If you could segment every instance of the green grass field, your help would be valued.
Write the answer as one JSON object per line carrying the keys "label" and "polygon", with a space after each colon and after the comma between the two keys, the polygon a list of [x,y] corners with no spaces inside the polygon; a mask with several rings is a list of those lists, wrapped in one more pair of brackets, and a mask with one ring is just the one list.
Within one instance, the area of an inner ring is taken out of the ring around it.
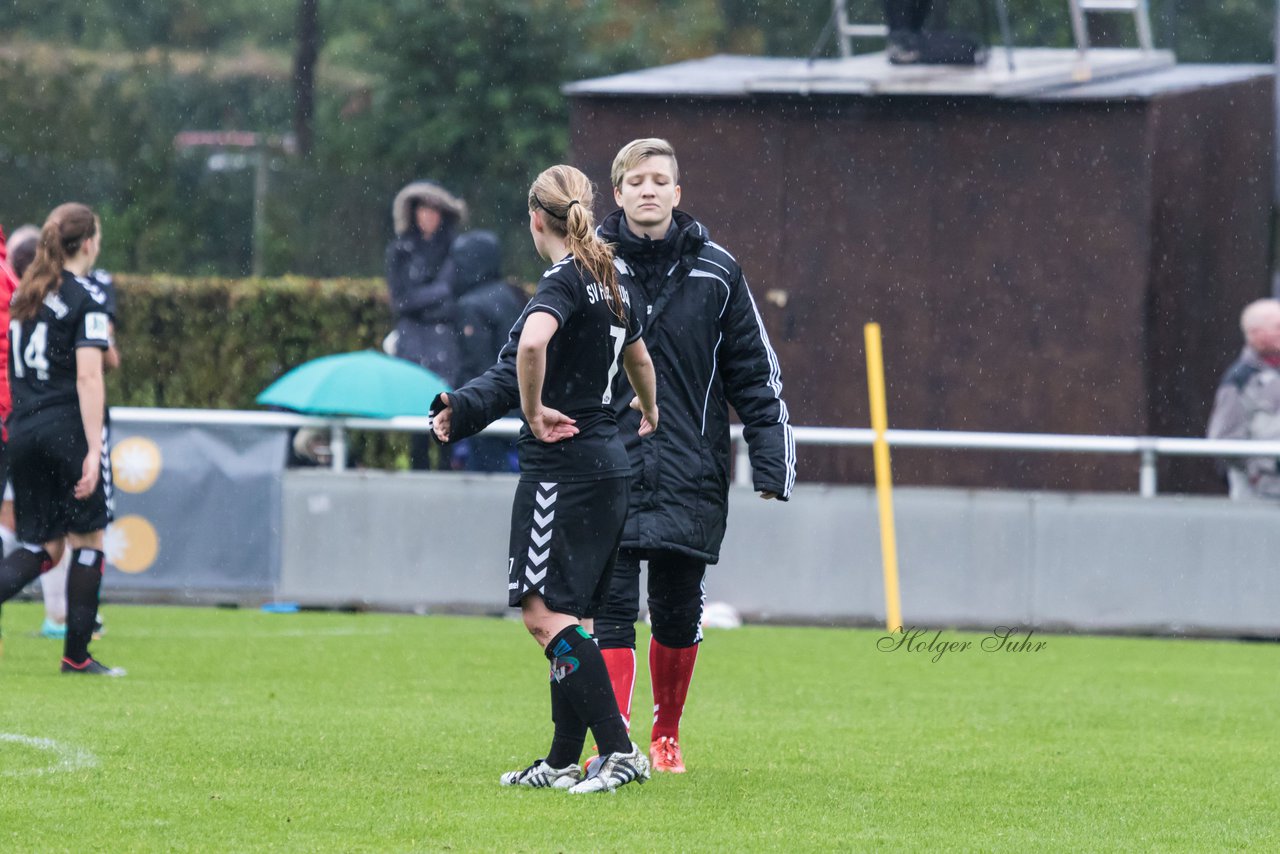
{"label": "green grass field", "polygon": [[[1078,851],[1280,849],[1280,645],[1230,642],[1047,636],[1040,652],[982,652],[980,636],[947,632],[943,639],[975,643],[934,663],[929,653],[879,652],[875,631],[761,627],[711,632],[701,654],[682,736],[690,772],[596,796],[500,789],[497,775],[540,756],[550,737],[545,664],[518,622],[491,619],[107,606],[108,636],[94,647],[101,659],[131,671],[121,680],[58,676],[59,644],[33,636],[42,614],[35,604],[4,607],[5,653],[0,662],[0,850],[11,852],[160,850],[221,851],[877,850]],[[647,745],[647,673],[641,665],[635,736]]]}

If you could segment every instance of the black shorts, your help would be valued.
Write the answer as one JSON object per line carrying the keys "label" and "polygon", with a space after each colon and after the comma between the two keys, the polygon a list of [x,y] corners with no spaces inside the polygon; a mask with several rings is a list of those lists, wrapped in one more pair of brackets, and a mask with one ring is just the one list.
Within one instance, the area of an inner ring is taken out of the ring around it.
{"label": "black shorts", "polygon": [[14,506],[18,538],[24,543],[41,544],[59,539],[69,533],[85,534],[104,529],[111,520],[111,473],[107,429],[105,424],[100,476],[94,493],[82,502],[74,497],[74,488],[81,476],[82,465],[88,449],[77,410],[69,410],[67,417],[43,418],[33,422],[11,423],[8,446],[9,466],[14,492]]}
{"label": "black shorts", "polygon": [[513,504],[509,556],[509,605],[516,608],[529,593],[540,594],[550,610],[579,618],[593,617],[604,604],[628,509],[630,477],[626,476],[597,481],[556,483],[520,481]]}

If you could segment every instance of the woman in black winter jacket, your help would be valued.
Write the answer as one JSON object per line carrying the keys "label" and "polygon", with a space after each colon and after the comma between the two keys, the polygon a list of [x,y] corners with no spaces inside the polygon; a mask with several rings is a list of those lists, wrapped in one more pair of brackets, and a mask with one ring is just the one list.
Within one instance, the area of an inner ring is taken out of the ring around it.
{"label": "woman in black winter jacket", "polygon": [[[419,180],[406,186],[397,194],[393,206],[393,217],[396,236],[388,245],[386,253],[386,273],[395,325],[393,346],[388,349],[396,356],[419,365],[435,373],[451,386],[457,385],[460,348],[456,301],[452,286],[452,266],[449,260],[449,251],[460,224],[466,217],[466,204],[434,183]],[[411,442],[411,464],[414,469],[430,469],[430,435],[416,433]],[[436,453],[436,468],[450,469],[451,452],[441,446]]]}
{"label": "woman in black winter jacket", "polygon": [[396,236],[387,246],[386,271],[396,332],[394,355],[431,370],[452,386],[458,379],[459,345],[457,323],[457,306],[452,287],[452,266],[448,263],[449,251],[459,226],[466,214],[465,203],[433,183],[423,181],[409,184],[397,194],[393,207]]}

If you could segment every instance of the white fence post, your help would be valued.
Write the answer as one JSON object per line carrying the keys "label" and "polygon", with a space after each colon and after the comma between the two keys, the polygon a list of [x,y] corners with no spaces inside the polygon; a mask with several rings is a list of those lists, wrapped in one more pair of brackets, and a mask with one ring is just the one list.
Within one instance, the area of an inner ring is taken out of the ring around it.
{"label": "white fence post", "polygon": [[1158,485],[1157,453],[1154,447],[1144,447],[1141,452],[1139,492],[1142,498],[1152,498],[1157,495]]}

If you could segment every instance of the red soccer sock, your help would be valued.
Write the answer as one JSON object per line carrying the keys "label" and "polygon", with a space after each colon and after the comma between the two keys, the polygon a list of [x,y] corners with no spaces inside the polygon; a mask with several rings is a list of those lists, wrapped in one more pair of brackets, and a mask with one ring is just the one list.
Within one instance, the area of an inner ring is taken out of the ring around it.
{"label": "red soccer sock", "polygon": [[663,736],[678,740],[680,722],[692,677],[697,656],[699,644],[681,648],[668,647],[650,638],[649,659],[654,701],[654,721],[650,741],[656,741]]}
{"label": "red soccer sock", "polygon": [[632,699],[636,667],[635,650],[630,648],[613,648],[600,650],[608,671],[611,684],[622,718],[629,731]]}

